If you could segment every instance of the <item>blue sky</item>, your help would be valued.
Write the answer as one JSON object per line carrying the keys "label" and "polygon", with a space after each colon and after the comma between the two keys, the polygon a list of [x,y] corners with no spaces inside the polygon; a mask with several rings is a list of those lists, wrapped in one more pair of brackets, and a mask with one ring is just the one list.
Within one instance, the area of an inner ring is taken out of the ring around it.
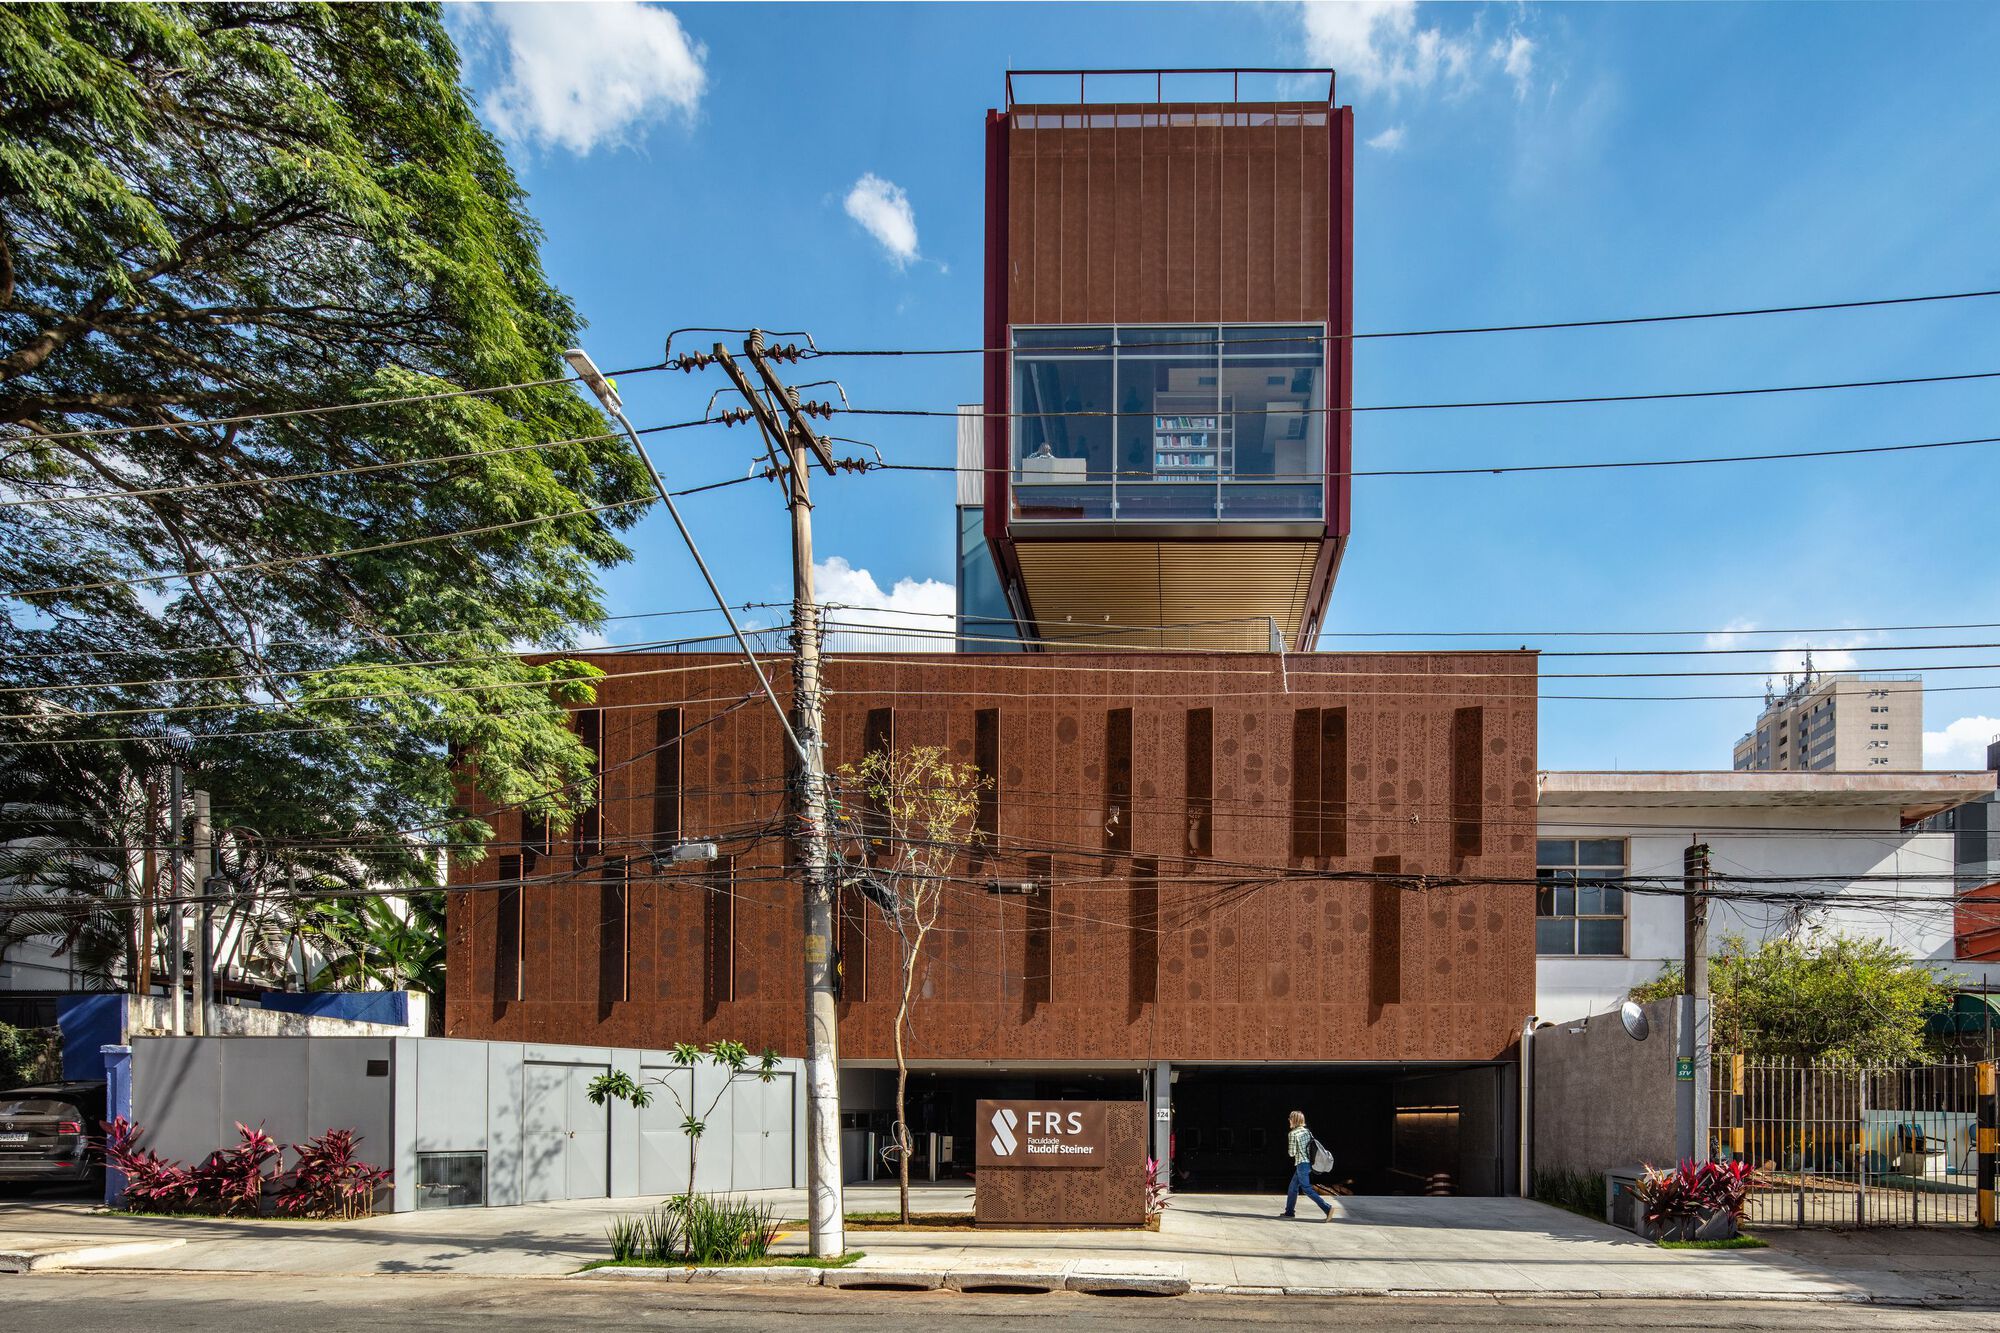
{"label": "blue sky", "polygon": [[[546,232],[545,263],[590,321],[586,345],[606,368],[657,361],[665,331],[690,324],[810,329],[824,346],[973,346],[982,331],[983,120],[1009,67],[1334,66],[1357,117],[1355,326],[1363,331],[1728,308],[2000,287],[2000,8],[1974,5],[1383,5],[465,6],[450,13],[483,114],[502,136]],[[1822,665],[1894,668],[2000,662],[2000,649],[1837,655],[1861,646],[2000,640],[1995,632],[1875,634],[1848,627],[2000,620],[1995,539],[2000,445],[1897,455],[1631,472],[1356,480],[1353,541],[1335,589],[1323,646],[1420,647],[1430,638],[1340,640],[1341,632],[1496,630],[1543,649],[1647,645],[1563,642],[1553,630],[1840,628],[1826,635],[1652,642],[1787,650],[1728,659],[1544,659],[1543,672],[1772,668],[1819,644]],[[1362,343],[1355,358],[1357,404],[1754,386],[2000,369],[2000,299],[1867,311],[1647,327]],[[1361,414],[1355,425],[1356,468],[1666,457],[2000,436],[2000,380],[1757,398],[1486,411]],[[954,561],[950,477],[882,473],[815,483],[824,597],[948,609]],[[1726,768],[1754,701],[1581,702],[1548,698],[1541,709],[1544,767]],[[790,557],[778,493],[761,483],[688,500],[686,514],[733,602],[788,598]],[[857,405],[947,408],[979,396],[976,358],[828,362]],[[604,576],[611,611],[700,607],[705,592],[663,513],[634,531],[637,560]],[[2000,670],[1934,672],[1925,717],[1932,764],[1973,765],[2000,724],[2000,690],[1937,691],[2000,679]],[[658,436],[660,460],[677,486],[742,474],[754,441],[740,428]],[[700,417],[720,376],[636,375],[620,385],[638,425]],[[840,424],[898,461],[950,462],[950,422],[856,417]],[[1546,681],[1543,694],[1755,694],[1761,678]],[[614,625],[619,643],[719,623],[695,619]]]}

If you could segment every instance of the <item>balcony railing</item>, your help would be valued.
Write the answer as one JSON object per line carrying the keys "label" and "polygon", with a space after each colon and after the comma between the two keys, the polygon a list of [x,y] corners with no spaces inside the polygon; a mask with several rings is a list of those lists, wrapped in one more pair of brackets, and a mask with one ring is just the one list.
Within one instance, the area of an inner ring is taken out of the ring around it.
{"label": "balcony railing", "polygon": [[[1287,103],[1320,102],[1333,105],[1336,75],[1332,68],[1257,67],[1159,69],[1020,69],[1006,72],[1007,105],[1080,105],[1092,103],[1091,82],[1096,81],[1099,103]],[[1055,95],[1035,98],[1019,95],[1041,83]],[[1107,83],[1115,85],[1108,96],[1105,91]],[[1324,80],[1324,98],[1317,89]],[[1250,95],[1244,94],[1247,79]]]}

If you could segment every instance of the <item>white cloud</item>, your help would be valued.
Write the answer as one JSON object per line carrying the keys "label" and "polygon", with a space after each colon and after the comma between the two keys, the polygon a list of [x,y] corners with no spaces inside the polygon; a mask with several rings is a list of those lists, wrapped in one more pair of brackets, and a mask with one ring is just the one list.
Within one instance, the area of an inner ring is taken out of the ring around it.
{"label": "white cloud", "polygon": [[1421,22],[1416,0],[1308,0],[1297,8],[1307,57],[1315,64],[1331,66],[1340,80],[1352,83],[1359,91],[1397,97],[1436,89],[1455,96],[1470,92],[1495,68],[1513,81],[1517,98],[1525,100],[1532,85],[1536,42],[1517,26],[1510,27],[1505,38],[1484,43],[1478,17],[1459,31]]}
{"label": "white cloud", "polygon": [[[1867,634],[1819,634],[1808,637],[1757,635],[1755,622],[1740,619],[1731,621],[1724,631],[1704,635],[1703,646],[1713,650],[1740,648],[1761,648],[1770,649],[1762,664],[1776,682],[1788,674],[1803,676],[1808,649],[1815,676],[1864,669],[1856,654],[1845,650],[1869,644],[1875,637]],[[1758,659],[1752,654],[1741,654],[1745,665],[1754,669]]]}
{"label": "white cloud", "polygon": [[520,142],[561,147],[581,155],[629,141],[642,127],[673,113],[692,118],[706,89],[705,48],[687,34],[671,10],[627,0],[600,0],[594,3],[506,3],[484,6],[479,17],[504,44],[503,77],[487,104],[486,114],[500,135]]}
{"label": "white cloud", "polygon": [[1986,746],[2000,734],[2000,719],[1981,715],[1961,718],[1950,723],[1941,731],[1925,731],[1923,748],[1924,764],[1927,769],[1983,771],[1986,764]]}
{"label": "white cloud", "polygon": [[1405,126],[1398,124],[1386,128],[1366,141],[1367,146],[1386,152],[1395,152],[1401,148],[1405,140]]}
{"label": "white cloud", "polygon": [[900,579],[886,592],[868,570],[853,567],[843,557],[833,556],[814,564],[816,596],[822,604],[850,609],[835,611],[828,616],[829,629],[835,631],[830,647],[888,651],[951,651],[954,646],[956,598],[954,585],[936,580]]}
{"label": "white cloud", "polygon": [[1517,100],[1525,100],[1531,89],[1535,43],[1517,28],[1510,30],[1505,41],[1495,41],[1488,55],[1501,64],[1503,71],[1514,83]]}
{"label": "white cloud", "polygon": [[862,226],[883,248],[889,259],[900,269],[920,257],[916,221],[906,193],[901,187],[870,172],[860,177],[845,197],[844,206],[847,215]]}
{"label": "white cloud", "polygon": [[1338,78],[1349,79],[1367,89],[1378,89],[1393,94],[1427,89],[1441,81],[1463,84],[1471,73],[1476,49],[1471,37],[1448,35],[1440,27],[1418,27],[1416,0],[1315,0],[1300,7],[1308,53],[1315,62],[1334,67]]}

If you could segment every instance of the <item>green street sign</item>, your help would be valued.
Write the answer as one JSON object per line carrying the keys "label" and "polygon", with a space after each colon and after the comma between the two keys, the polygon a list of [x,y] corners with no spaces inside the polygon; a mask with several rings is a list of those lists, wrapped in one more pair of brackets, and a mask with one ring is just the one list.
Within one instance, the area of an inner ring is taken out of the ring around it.
{"label": "green street sign", "polygon": [[1694,1061],[1692,1057],[1678,1057],[1676,1061],[1676,1078],[1680,1081],[1694,1081]]}

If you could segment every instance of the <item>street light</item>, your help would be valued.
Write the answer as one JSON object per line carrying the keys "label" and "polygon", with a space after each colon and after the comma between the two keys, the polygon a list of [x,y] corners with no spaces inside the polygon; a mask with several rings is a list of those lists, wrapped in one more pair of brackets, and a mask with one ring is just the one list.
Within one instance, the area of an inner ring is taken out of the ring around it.
{"label": "street light", "polygon": [[640,437],[622,410],[622,402],[613,383],[605,377],[582,348],[570,348],[563,355],[583,384],[591,390],[607,413],[621,426],[647,471],[763,691],[777,715],[784,734],[801,759],[810,766],[810,759],[720,590],[678,510],[671,493],[647,452]]}

